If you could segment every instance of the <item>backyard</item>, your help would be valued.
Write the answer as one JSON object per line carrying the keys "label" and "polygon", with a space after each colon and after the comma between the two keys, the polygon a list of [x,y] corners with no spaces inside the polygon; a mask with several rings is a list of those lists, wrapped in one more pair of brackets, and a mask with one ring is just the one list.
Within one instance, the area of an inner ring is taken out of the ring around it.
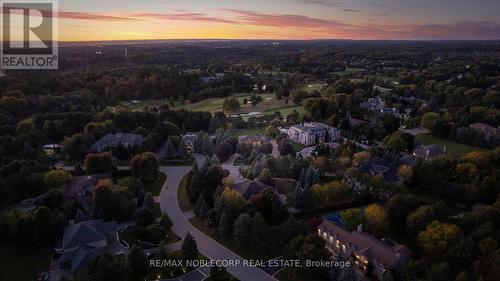
{"label": "backyard", "polygon": [[441,148],[446,147],[446,151],[448,155],[455,156],[461,156],[473,151],[485,152],[490,151],[487,149],[476,147],[470,145],[462,144],[449,140],[441,138],[435,137],[429,134],[422,134],[418,136],[418,140],[424,145],[428,145],[433,144],[440,146]]}

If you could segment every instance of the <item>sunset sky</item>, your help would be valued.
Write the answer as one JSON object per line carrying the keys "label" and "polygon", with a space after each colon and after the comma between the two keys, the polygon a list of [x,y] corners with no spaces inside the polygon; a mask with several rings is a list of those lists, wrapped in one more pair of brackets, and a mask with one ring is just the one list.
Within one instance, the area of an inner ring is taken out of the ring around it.
{"label": "sunset sky", "polygon": [[223,0],[209,1],[187,0],[145,0],[141,1],[129,0],[59,0],[59,40],[67,41],[146,39],[204,39],[208,38],[235,39],[500,39],[500,0],[349,0],[338,1],[322,0]]}

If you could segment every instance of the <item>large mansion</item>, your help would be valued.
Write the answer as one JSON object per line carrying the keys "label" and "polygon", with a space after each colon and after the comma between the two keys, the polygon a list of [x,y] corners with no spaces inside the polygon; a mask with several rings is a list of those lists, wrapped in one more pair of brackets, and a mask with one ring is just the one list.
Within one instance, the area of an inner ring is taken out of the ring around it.
{"label": "large mansion", "polygon": [[312,146],[320,143],[329,142],[337,142],[340,138],[340,130],[334,127],[327,125],[323,123],[315,122],[310,123],[305,123],[293,126],[288,130],[288,134],[291,140],[302,144],[308,146]]}
{"label": "large mansion", "polygon": [[388,239],[382,241],[375,238],[369,234],[361,231],[361,225],[357,231],[349,231],[333,222],[325,220],[318,226],[318,235],[325,240],[327,249],[333,254],[342,253],[355,257],[355,263],[358,269],[366,273],[370,264],[374,270],[371,272],[381,280],[385,271],[398,263],[409,259],[411,252],[406,246],[397,243]]}

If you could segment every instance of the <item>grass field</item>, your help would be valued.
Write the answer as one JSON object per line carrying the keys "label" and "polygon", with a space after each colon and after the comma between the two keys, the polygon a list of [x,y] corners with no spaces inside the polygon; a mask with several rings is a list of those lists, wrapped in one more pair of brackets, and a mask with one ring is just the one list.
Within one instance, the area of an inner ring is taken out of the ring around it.
{"label": "grass field", "polygon": [[264,136],[265,134],[265,129],[263,128],[256,128],[254,129],[241,129],[232,131],[232,135],[238,137],[238,136],[255,135],[260,134],[258,135]]}
{"label": "grass field", "polygon": [[324,83],[311,83],[303,86],[302,90],[309,92],[318,91],[320,91],[324,85]]}
{"label": "grass field", "polygon": [[146,192],[150,192],[154,195],[152,196],[157,196],[159,195],[167,177],[166,174],[160,172],[159,174],[159,178],[156,181],[145,186],[145,190]]}
{"label": "grass field", "polygon": [[437,145],[441,147],[445,147],[446,145],[446,150],[449,155],[456,156],[461,156],[473,151],[478,151],[485,152],[489,151],[489,150],[472,146],[470,145],[462,144],[452,141],[436,137],[429,134],[423,134],[418,136],[418,138],[422,144],[427,145],[433,144]]}
{"label": "grass field", "polygon": [[188,211],[192,209],[193,209],[193,207],[190,202],[189,199],[187,191],[187,183],[188,185],[190,175],[188,174],[182,178],[181,182],[180,182],[177,194],[177,198],[179,205],[180,209],[183,211]]}
{"label": "grass field", "polygon": [[0,246],[0,263],[2,266],[0,272],[0,280],[18,281],[35,280],[36,274],[49,270],[51,254],[51,247],[38,245],[28,246],[22,246],[2,243]]}

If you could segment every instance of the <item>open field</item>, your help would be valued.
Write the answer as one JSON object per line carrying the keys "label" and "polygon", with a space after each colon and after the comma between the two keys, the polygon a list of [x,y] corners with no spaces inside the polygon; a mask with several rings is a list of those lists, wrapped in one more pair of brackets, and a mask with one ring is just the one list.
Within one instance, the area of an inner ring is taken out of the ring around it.
{"label": "open field", "polygon": [[302,90],[309,92],[318,91],[322,90],[321,89],[324,85],[324,83],[311,83],[303,86]]}
{"label": "open field", "polygon": [[449,155],[456,156],[461,156],[470,152],[475,151],[487,152],[489,150],[482,148],[475,147],[470,145],[462,144],[452,141],[436,137],[429,134],[423,134],[418,136],[418,138],[422,144],[427,145],[434,144],[442,147],[446,146],[446,150]]}
{"label": "open field", "polygon": [[47,271],[49,268],[51,253],[51,247],[45,245],[21,246],[9,244],[2,244],[0,246],[0,263],[2,267],[0,271],[0,280],[18,281],[35,280],[36,273]]}

